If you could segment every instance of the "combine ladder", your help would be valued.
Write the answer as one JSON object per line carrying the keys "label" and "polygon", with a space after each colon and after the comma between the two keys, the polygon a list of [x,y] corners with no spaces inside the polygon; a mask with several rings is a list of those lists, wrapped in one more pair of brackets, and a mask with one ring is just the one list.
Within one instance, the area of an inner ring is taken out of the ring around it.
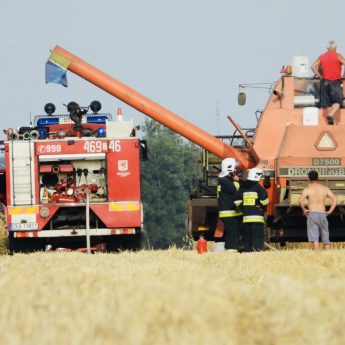
{"label": "combine ladder", "polygon": [[10,143],[11,171],[11,201],[12,205],[31,205],[34,203],[33,178],[32,164],[34,149],[34,143],[30,140],[26,140],[24,141],[13,141]]}

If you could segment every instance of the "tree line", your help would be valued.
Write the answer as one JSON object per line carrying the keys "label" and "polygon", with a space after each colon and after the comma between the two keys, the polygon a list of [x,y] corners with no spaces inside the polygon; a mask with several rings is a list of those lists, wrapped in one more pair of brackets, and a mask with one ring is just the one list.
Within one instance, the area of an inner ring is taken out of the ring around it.
{"label": "tree line", "polygon": [[195,162],[198,158],[199,150],[195,145],[187,141],[179,135],[153,120],[147,119],[144,124],[143,129],[144,138],[147,140],[148,150],[148,160],[141,163],[141,188],[144,212],[144,226],[148,237],[149,245],[156,249],[164,249],[174,244],[178,247],[183,246],[186,233],[187,205],[189,198],[189,191],[193,177],[195,174]]}

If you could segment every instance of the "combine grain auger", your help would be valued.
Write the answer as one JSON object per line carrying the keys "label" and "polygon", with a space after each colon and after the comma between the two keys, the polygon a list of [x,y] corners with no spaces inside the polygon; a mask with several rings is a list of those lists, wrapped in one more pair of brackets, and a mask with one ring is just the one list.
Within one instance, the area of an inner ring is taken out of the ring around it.
{"label": "combine grain auger", "polygon": [[119,99],[127,104],[186,138],[222,159],[229,157],[235,157],[239,162],[243,169],[255,166],[258,162],[257,157],[245,151],[241,151],[229,145],[187,121],[119,81],[115,79],[71,53],[60,47],[56,46],[52,52],[49,60],[58,64],[62,64],[65,68],[81,77]]}

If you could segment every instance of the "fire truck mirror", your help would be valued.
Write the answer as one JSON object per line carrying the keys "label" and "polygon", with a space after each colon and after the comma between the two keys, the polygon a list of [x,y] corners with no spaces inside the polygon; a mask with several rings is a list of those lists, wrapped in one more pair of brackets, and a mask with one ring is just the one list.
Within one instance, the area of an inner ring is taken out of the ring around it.
{"label": "fire truck mirror", "polygon": [[141,161],[147,161],[148,159],[148,152],[147,141],[145,140],[140,140],[140,157]]}

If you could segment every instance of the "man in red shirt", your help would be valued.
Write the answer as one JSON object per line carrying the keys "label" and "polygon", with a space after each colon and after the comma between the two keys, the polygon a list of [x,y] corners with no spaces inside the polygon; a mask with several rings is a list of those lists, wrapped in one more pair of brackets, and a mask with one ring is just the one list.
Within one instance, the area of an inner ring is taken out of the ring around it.
{"label": "man in red shirt", "polygon": [[[327,52],[319,56],[317,60],[313,64],[311,68],[315,75],[321,79],[320,84],[320,104],[321,108],[327,108],[328,112],[327,119],[329,125],[334,125],[334,115],[343,103],[343,95],[341,87],[341,75],[342,65],[345,65],[345,60],[342,55],[336,52],[337,45],[335,41],[329,41],[327,48]],[[321,67],[321,72],[319,71],[319,67]]]}

